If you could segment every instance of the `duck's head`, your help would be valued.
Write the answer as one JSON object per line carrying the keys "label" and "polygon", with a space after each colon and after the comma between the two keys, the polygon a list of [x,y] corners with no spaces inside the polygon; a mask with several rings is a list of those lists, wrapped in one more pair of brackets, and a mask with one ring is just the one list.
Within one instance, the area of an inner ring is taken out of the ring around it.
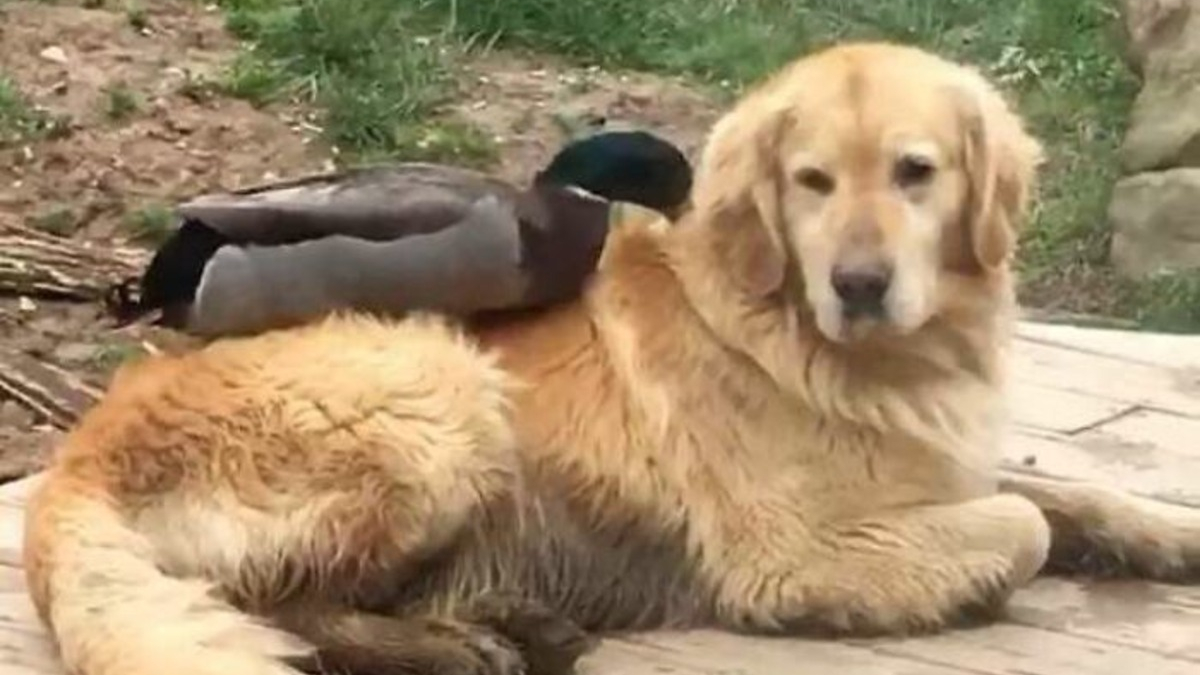
{"label": "duck's head", "polygon": [[630,202],[656,210],[674,219],[687,203],[692,185],[692,169],[687,159],[679,149],[665,140],[643,131],[616,131],[599,133],[571,143],[558,152],[546,168],[537,174],[535,183],[577,187],[610,201]]}

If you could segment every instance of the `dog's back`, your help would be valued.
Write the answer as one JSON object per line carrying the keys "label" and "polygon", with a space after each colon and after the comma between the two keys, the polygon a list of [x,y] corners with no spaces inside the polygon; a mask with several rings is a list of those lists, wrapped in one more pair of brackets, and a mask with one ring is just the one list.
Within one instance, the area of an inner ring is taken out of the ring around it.
{"label": "dog's back", "polygon": [[261,623],[233,607],[264,609],[317,592],[358,600],[384,590],[377,580],[404,573],[395,562],[441,546],[485,502],[508,488],[514,477],[511,434],[505,414],[511,382],[491,361],[442,322],[414,320],[399,324],[336,318],[302,330],[228,341],[181,357],[151,357],[118,374],[104,401],[88,413],[66,441],[28,508],[26,567],[34,603],[56,637],[69,668],[90,675],[293,673],[283,659],[303,659],[312,649],[302,640]]}

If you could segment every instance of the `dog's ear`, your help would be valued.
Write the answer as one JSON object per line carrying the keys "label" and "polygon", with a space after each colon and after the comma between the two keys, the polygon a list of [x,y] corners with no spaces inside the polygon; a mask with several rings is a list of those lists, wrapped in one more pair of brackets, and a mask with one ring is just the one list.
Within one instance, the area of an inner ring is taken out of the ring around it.
{"label": "dog's ear", "polygon": [[1005,264],[1014,252],[1035,184],[1036,172],[1043,160],[1042,146],[1023,127],[1021,119],[1012,111],[1002,95],[978,74],[970,72],[954,88],[962,131],[963,160],[968,182],[968,198],[963,220],[971,257],[984,270],[994,270]]}
{"label": "dog's ear", "polygon": [[784,122],[784,113],[765,104],[761,99],[749,99],[715,123],[699,162],[693,194],[693,214],[710,233],[716,258],[746,292],[754,296],[763,297],[779,289],[784,284],[786,261],[781,234],[783,225],[779,193],[779,162],[776,144]]}

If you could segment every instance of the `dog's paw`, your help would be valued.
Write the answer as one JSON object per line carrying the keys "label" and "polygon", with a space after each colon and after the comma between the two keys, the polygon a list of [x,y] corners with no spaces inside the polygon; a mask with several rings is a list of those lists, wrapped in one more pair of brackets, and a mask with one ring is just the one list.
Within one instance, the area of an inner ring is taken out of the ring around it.
{"label": "dog's paw", "polygon": [[917,570],[891,579],[859,579],[853,592],[823,593],[819,600],[814,594],[802,614],[787,623],[786,630],[833,637],[857,636],[861,637],[913,635],[927,634],[949,627],[959,627],[989,622],[997,618],[1018,585],[1010,565],[997,556],[976,561],[961,561],[953,568]]}
{"label": "dog's paw", "polygon": [[434,673],[449,675],[529,675],[526,661],[519,647],[506,637],[486,626],[446,619],[429,619],[422,622],[425,626],[407,647],[393,650],[391,654],[390,670],[384,671],[377,667],[367,671],[372,675],[380,675],[385,672],[408,675],[412,673]]}
{"label": "dog's paw", "polygon": [[316,647],[314,655],[289,662],[294,668],[309,673],[337,672],[346,675],[413,675],[427,673],[442,675],[530,675],[521,650],[506,637],[486,626],[434,616],[399,618],[382,615],[353,613],[296,625]]}
{"label": "dog's paw", "polygon": [[526,662],[528,675],[563,675],[573,672],[577,660],[597,643],[573,622],[545,606],[516,595],[493,593],[474,600],[467,616],[474,622],[487,626],[515,644]]}
{"label": "dog's paw", "polygon": [[1097,487],[1075,491],[1076,496],[1061,509],[1047,508],[1046,515],[1053,528],[1053,542],[1047,571],[1053,573],[1080,574],[1096,577],[1135,576],[1157,581],[1184,583],[1200,583],[1200,510]]}
{"label": "dog's paw", "polygon": [[533,675],[519,647],[502,635],[484,630],[472,630],[467,634],[465,642],[474,653],[476,658],[462,660],[462,675]]}
{"label": "dog's paw", "polygon": [[[786,630],[841,635],[896,635],[926,633],[946,627],[989,621],[999,616],[1011,594],[1034,576],[1044,564],[1050,544],[1050,528],[1035,504],[1017,495],[998,495],[969,502],[915,509],[859,522],[825,533],[829,550],[797,567],[781,584],[767,583],[753,577],[739,579],[725,588],[739,593],[733,604],[756,611],[750,617],[756,625],[777,620]],[[765,605],[752,594],[777,587],[776,598]],[[772,614],[762,614],[764,605]]]}

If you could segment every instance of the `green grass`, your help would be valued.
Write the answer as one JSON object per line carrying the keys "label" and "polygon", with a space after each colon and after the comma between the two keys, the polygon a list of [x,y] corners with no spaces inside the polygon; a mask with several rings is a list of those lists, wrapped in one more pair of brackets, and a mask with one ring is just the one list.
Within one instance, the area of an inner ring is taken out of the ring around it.
{"label": "green grass", "polygon": [[137,113],[141,106],[140,98],[129,86],[123,83],[116,83],[104,89],[104,113],[107,118],[114,121],[125,121]]}
{"label": "green grass", "polygon": [[26,217],[27,225],[35,229],[58,236],[68,237],[75,233],[77,226],[76,215],[70,207],[63,205],[58,205],[48,210]]}
{"label": "green grass", "polygon": [[131,28],[137,31],[144,31],[150,28],[149,17],[145,8],[138,2],[132,1],[125,4],[125,11],[126,19]]}
{"label": "green grass", "polygon": [[1141,327],[1160,331],[1194,333],[1200,331],[1200,274],[1164,274],[1137,285],[1124,289],[1126,305],[1129,309],[1129,315],[1139,323]]}
{"label": "green grass", "polygon": [[4,75],[0,73],[0,148],[8,147],[15,144],[40,137],[51,125],[51,118],[46,114],[33,108],[14,82]]}
{"label": "green grass", "polygon": [[122,222],[125,230],[133,240],[153,245],[160,245],[169,237],[173,230],[175,216],[171,208],[161,203],[151,202],[126,212]]}
{"label": "green grass", "polygon": [[486,165],[496,158],[492,142],[475,130],[438,113],[456,90],[451,67],[459,46],[446,38],[436,24],[423,22],[411,10],[415,4],[388,0],[223,0],[230,29],[252,45],[239,56],[225,77],[225,90],[259,105],[291,97],[315,104],[322,114],[319,125],[344,160],[368,161],[392,158],[454,161],[461,164]]}
{"label": "green grass", "polygon": [[214,81],[203,75],[198,75],[186,70],[184,80],[179,84],[177,92],[196,103],[202,103],[212,100],[222,89],[219,83]]}
{"label": "green grass", "polygon": [[122,342],[101,344],[89,360],[92,367],[105,371],[110,372],[120,366],[146,356],[146,352],[137,344]]}

